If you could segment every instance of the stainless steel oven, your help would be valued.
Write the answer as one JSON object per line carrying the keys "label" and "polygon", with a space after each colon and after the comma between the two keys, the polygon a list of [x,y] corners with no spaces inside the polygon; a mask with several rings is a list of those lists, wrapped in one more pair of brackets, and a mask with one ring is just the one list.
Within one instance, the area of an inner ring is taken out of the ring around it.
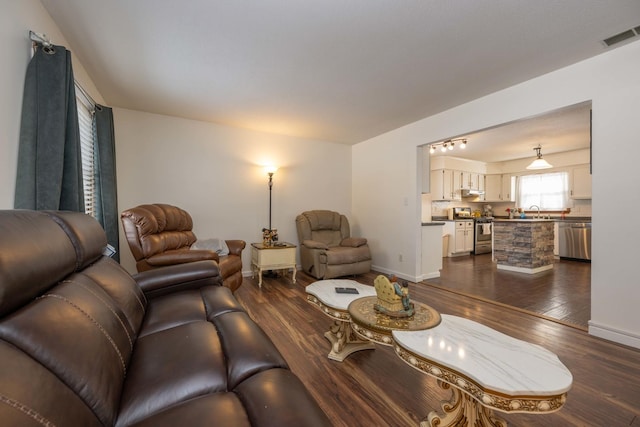
{"label": "stainless steel oven", "polygon": [[474,219],[474,254],[480,254],[491,253],[492,251],[493,217],[480,217]]}

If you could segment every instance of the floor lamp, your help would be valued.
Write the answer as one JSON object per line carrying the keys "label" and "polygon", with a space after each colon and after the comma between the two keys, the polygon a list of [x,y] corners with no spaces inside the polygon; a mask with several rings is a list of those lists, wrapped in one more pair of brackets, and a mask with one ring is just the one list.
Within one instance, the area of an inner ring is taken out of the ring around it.
{"label": "floor lamp", "polygon": [[278,240],[277,229],[272,229],[272,199],[273,177],[274,173],[277,171],[277,167],[273,166],[266,166],[265,170],[269,178],[268,184],[269,186],[269,227],[263,229],[263,244],[270,246],[274,243],[273,242]]}

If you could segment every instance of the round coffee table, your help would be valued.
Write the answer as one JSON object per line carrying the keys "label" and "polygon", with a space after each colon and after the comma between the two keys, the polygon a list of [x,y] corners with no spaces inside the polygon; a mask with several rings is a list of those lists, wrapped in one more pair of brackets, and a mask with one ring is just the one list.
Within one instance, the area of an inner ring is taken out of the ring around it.
{"label": "round coffee table", "polygon": [[377,301],[377,296],[370,296],[356,299],[349,304],[348,311],[351,321],[351,327],[356,334],[364,339],[372,341],[380,344],[389,346],[393,345],[392,331],[418,331],[432,328],[438,325],[441,320],[440,314],[433,308],[425,304],[413,301],[415,312],[412,316],[404,318],[392,317],[375,311],[374,305]]}
{"label": "round coffee table", "polygon": [[[352,280],[340,279],[329,279],[315,282],[306,287],[307,301],[317,308],[334,321],[324,336],[331,344],[331,349],[328,355],[329,359],[341,362],[351,354],[357,351],[366,350],[372,350],[376,347],[371,341],[362,339],[354,333],[351,327],[351,319],[347,309],[352,300],[377,294],[372,286],[364,285]],[[347,287],[356,289],[359,294],[352,294],[336,293],[335,287]]]}

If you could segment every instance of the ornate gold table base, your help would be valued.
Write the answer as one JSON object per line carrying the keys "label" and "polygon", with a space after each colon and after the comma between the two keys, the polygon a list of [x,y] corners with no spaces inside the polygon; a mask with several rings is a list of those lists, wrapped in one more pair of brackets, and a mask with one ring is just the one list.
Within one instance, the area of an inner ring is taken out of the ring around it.
{"label": "ornate gold table base", "polygon": [[420,423],[420,427],[461,427],[470,426],[479,427],[483,426],[492,427],[507,427],[507,422],[495,416],[493,410],[480,404],[466,393],[455,387],[441,380],[437,380],[438,385],[443,389],[451,389],[452,393],[449,401],[444,401],[440,404],[445,415],[440,415],[434,411],[429,414],[427,418]]}
{"label": "ornate gold table base", "polygon": [[371,341],[360,339],[351,328],[351,323],[347,321],[334,320],[333,326],[332,324],[329,330],[323,335],[331,342],[331,350],[328,356],[329,359],[341,362],[354,352],[364,350],[371,350],[375,349],[375,345]]}

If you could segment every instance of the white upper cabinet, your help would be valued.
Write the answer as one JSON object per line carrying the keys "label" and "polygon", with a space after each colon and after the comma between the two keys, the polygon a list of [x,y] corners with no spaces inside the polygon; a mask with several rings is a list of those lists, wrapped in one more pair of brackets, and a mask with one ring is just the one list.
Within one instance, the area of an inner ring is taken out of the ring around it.
{"label": "white upper cabinet", "polygon": [[485,201],[501,201],[502,185],[502,176],[499,174],[492,174],[486,175],[485,184]]}
{"label": "white upper cabinet", "polygon": [[492,174],[490,175],[486,175],[485,201],[491,202],[502,201],[515,201],[515,176],[511,174]]}
{"label": "white upper cabinet", "polygon": [[472,190],[480,190],[480,177],[484,175],[477,173],[461,171],[461,189]]}
{"label": "white upper cabinet", "polygon": [[448,169],[437,169],[430,172],[430,187],[432,200],[437,201],[460,200],[460,175],[459,171],[455,171]]}
{"label": "white upper cabinet", "polygon": [[583,166],[574,167],[571,172],[571,199],[592,199],[592,182],[590,170],[590,165],[581,165]]}

